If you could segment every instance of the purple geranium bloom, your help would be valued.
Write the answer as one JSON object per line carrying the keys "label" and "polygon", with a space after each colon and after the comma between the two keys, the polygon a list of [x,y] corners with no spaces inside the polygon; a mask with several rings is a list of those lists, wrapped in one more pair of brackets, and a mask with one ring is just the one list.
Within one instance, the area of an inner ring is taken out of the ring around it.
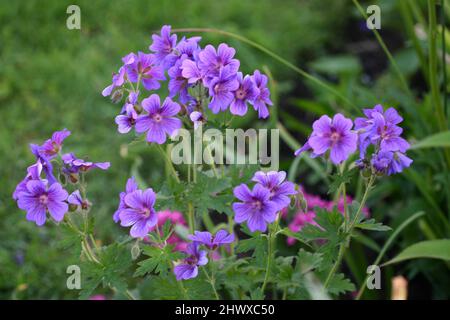
{"label": "purple geranium bloom", "polygon": [[166,69],[170,68],[174,64],[177,57],[174,53],[174,49],[176,46],[177,38],[176,34],[171,35],[171,26],[165,24],[161,29],[160,35],[152,35],[153,42],[150,46],[149,49],[155,53],[155,62],[162,65]]}
{"label": "purple geranium bloom", "polygon": [[138,185],[134,177],[132,177],[127,180],[125,192],[121,192],[119,196],[120,201],[119,204],[118,208],[114,214],[113,217],[114,222],[116,222],[120,221],[120,212],[124,209],[128,208],[124,200],[126,195],[132,193],[137,190],[138,190]]}
{"label": "purple geranium bloom", "polygon": [[194,84],[198,82],[203,81],[204,77],[204,73],[202,73],[198,67],[197,63],[195,61],[188,59],[184,59],[181,64],[182,76],[186,79],[189,84]]}
{"label": "purple geranium bloom", "polygon": [[144,191],[138,190],[128,194],[124,198],[124,203],[128,207],[120,211],[119,215],[121,226],[127,227],[132,226],[130,230],[130,236],[137,238],[141,238],[145,237],[151,228],[157,224],[157,215],[153,207],[155,202],[156,196],[153,190],[150,188]]}
{"label": "purple geranium bloom", "polygon": [[14,200],[18,200],[18,196],[21,192],[26,191],[27,191],[26,184],[31,180],[40,180],[40,177],[43,167],[40,161],[38,159],[37,163],[32,165],[27,168],[27,174],[25,178],[17,185],[13,194],[13,198]]}
{"label": "purple geranium bloom", "polygon": [[187,59],[187,55],[182,55],[176,62],[173,67],[168,70],[168,74],[170,78],[168,86],[169,92],[169,97],[173,98],[175,95],[179,94],[179,98],[180,102],[184,104],[193,98],[188,94],[189,80],[182,75],[182,63]]}
{"label": "purple geranium bloom", "polygon": [[235,53],[235,49],[230,47],[226,44],[223,43],[219,45],[217,50],[211,45],[207,45],[203,50],[199,52],[198,57],[198,67],[207,77],[206,81],[206,85],[209,85],[209,80],[215,77],[219,77],[220,72],[224,67],[228,67],[231,74],[236,74],[239,68],[240,63],[237,59],[233,59]]}
{"label": "purple geranium bloom", "polygon": [[259,89],[259,93],[253,101],[253,105],[254,109],[258,111],[258,117],[264,119],[268,117],[269,113],[267,105],[274,105],[270,99],[270,92],[267,86],[268,79],[266,75],[260,73],[259,70],[255,70],[253,76],[252,74],[252,79],[258,89]]}
{"label": "purple geranium bloom", "polygon": [[53,174],[53,166],[51,162],[48,158],[41,154],[41,147],[35,144],[30,144],[30,148],[33,154],[35,155],[37,162],[40,162],[42,166],[42,170],[43,170],[50,185],[57,181],[54,175]]}
{"label": "purple geranium bloom", "polygon": [[367,147],[371,144],[378,145],[382,151],[396,151],[405,152],[409,147],[408,142],[402,138],[400,136],[403,131],[401,127],[397,126],[403,119],[394,108],[389,108],[384,112],[382,105],[377,105],[372,109],[364,109],[363,112],[366,118],[355,118],[355,128],[359,133],[359,141],[360,157],[364,158]]}
{"label": "purple geranium bloom", "polygon": [[166,134],[171,136],[175,134],[182,125],[181,120],[175,117],[181,109],[179,105],[167,97],[161,106],[159,96],[153,93],[151,96],[143,100],[141,104],[144,110],[148,112],[148,114],[144,114],[139,116],[136,123],[136,132],[140,133],[147,132],[147,142],[155,142],[162,145],[166,140]]}
{"label": "purple geranium bloom", "polygon": [[115,121],[118,126],[118,132],[124,134],[129,132],[135,124],[138,117],[138,115],[133,105],[129,103],[125,105],[125,114],[121,114],[117,116],[116,115]]}
{"label": "purple geranium bloom", "polygon": [[74,154],[75,153],[68,153],[63,155],[62,154],[61,160],[62,159],[66,166],[64,169],[67,173],[71,174],[72,173],[76,174],[80,171],[84,172],[89,170],[93,168],[98,168],[104,170],[108,169],[110,167],[110,163],[108,162],[102,162],[96,163],[77,158]]}
{"label": "purple geranium bloom", "polygon": [[374,168],[377,172],[385,174],[390,175],[402,172],[406,168],[410,166],[413,160],[408,157],[404,154],[400,152],[385,151],[381,151],[376,154],[372,155],[371,163]]}
{"label": "purple geranium bloom", "polygon": [[289,205],[291,200],[290,195],[296,194],[295,185],[291,182],[285,180],[286,176],[286,172],[282,171],[279,172],[275,171],[270,171],[266,173],[259,171],[257,171],[252,179],[252,181],[259,183],[270,191],[270,200],[277,204],[278,208],[277,210],[279,211],[285,208]]}
{"label": "purple geranium bloom", "polygon": [[221,230],[216,233],[217,234],[213,237],[211,233],[206,231],[205,232],[195,231],[193,235],[189,235],[188,238],[192,241],[197,242],[204,245],[210,249],[214,250],[220,246],[234,242],[234,234],[229,234],[226,230]]}
{"label": "purple geranium bloom", "polygon": [[40,154],[48,158],[49,159],[51,159],[56,156],[61,149],[62,147],[63,142],[71,133],[69,130],[65,129],[61,130],[63,131],[57,131],[53,133],[51,139],[46,140],[40,148]]}
{"label": "purple geranium bloom", "polygon": [[313,123],[313,132],[305,145],[301,149],[297,150],[295,154],[298,155],[302,152],[312,148],[313,152],[313,156],[319,156],[330,150],[330,159],[334,164],[338,164],[347,159],[349,155],[355,151],[357,146],[357,134],[351,130],[353,125],[351,120],[338,113],[332,119],[325,114]]}
{"label": "purple geranium bloom", "polygon": [[59,222],[63,220],[65,214],[68,210],[68,205],[65,201],[67,200],[68,194],[59,183],[54,183],[48,187],[47,182],[40,180],[32,180],[26,183],[26,191],[21,192],[18,196],[18,207],[23,210],[27,211],[26,219],[30,221],[34,221],[38,226],[42,226],[46,220],[46,212],[48,211],[55,221]]}
{"label": "purple geranium bloom", "polygon": [[165,79],[164,70],[161,66],[155,65],[155,56],[152,54],[146,54],[142,52],[138,52],[137,57],[131,65],[127,65],[127,69],[128,77],[131,82],[138,82],[139,76],[145,89],[150,90],[155,90],[160,88],[160,83],[158,82]]}
{"label": "purple geranium bloom", "polygon": [[120,87],[123,85],[126,79],[127,72],[127,68],[126,67],[134,62],[137,56],[133,53],[131,53],[126,56],[122,58],[122,62],[125,64],[120,68],[118,73],[113,73],[112,82],[113,83],[102,91],[102,95],[106,97],[107,96],[111,95],[112,92],[115,88]]}
{"label": "purple geranium bloom", "polygon": [[186,257],[183,262],[174,268],[174,272],[178,281],[185,280],[197,277],[198,273],[198,267],[208,264],[207,252],[204,250],[199,250],[199,243],[194,242],[187,245],[186,253],[190,256]]}
{"label": "purple geranium bloom", "polygon": [[234,91],[238,89],[239,83],[236,78],[236,74],[229,66],[224,68],[219,71],[219,76],[212,79],[209,84],[209,94],[212,98],[209,107],[215,115],[220,111],[225,111],[233,100],[234,98]]}
{"label": "purple geranium bloom", "polygon": [[267,228],[267,224],[275,221],[278,205],[270,200],[271,195],[269,190],[258,183],[254,186],[252,191],[244,184],[242,184],[233,190],[235,197],[243,202],[237,203],[233,203],[232,207],[235,213],[235,222],[240,223],[246,221],[251,232],[258,230],[264,232]]}
{"label": "purple geranium bloom", "polygon": [[235,115],[244,116],[247,112],[247,102],[253,103],[254,99],[259,95],[259,90],[254,83],[249,75],[243,76],[242,72],[237,72],[237,79],[239,86],[235,92],[234,90],[234,98],[230,106],[230,112]]}
{"label": "purple geranium bloom", "polygon": [[206,121],[206,120],[201,112],[195,111],[193,111],[189,116],[191,121],[194,123],[194,129],[196,129],[202,124]]}

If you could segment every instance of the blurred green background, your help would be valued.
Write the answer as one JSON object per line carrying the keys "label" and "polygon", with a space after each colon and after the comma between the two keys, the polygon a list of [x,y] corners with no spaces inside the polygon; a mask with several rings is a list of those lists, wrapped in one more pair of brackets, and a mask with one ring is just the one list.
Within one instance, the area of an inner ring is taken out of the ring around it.
{"label": "blurred green background", "polygon": [[[118,69],[121,57],[132,51],[148,51],[152,33],[167,23],[175,28],[206,27],[222,29],[243,35],[263,45],[293,63],[322,78],[361,108],[381,103],[398,107],[405,118],[406,137],[413,141],[435,131],[427,86],[421,71],[420,57],[412,44],[399,1],[371,1],[382,7],[382,35],[393,54],[414,95],[406,93],[372,33],[364,27],[365,22],[351,1],[275,0],[249,1],[236,0],[218,1],[191,0],[151,1],[1,1],[0,7],[0,177],[0,298],[75,298],[78,293],[65,290],[66,268],[71,257],[60,247],[58,229],[47,224],[41,229],[26,220],[11,198],[15,185],[24,177],[26,168],[34,161],[28,143],[40,143],[49,137],[53,131],[67,128],[73,132],[64,148],[95,161],[111,161],[109,171],[92,173],[88,176],[90,200],[94,203],[98,236],[105,242],[124,232],[112,222],[111,216],[118,203],[118,195],[130,174],[137,171],[150,185],[161,180],[160,160],[144,149],[128,148],[130,137],[117,134],[114,118],[121,108],[100,95],[102,89],[110,83],[112,72]],[[226,42],[235,47],[244,71],[264,68],[271,72],[276,86],[275,96],[278,119],[298,141],[302,142],[309,132],[311,122],[321,114],[339,111],[351,115],[354,111],[344,105],[342,101],[309,82],[265,54],[237,40],[214,34],[202,34],[202,44]],[[443,155],[437,150],[432,162],[427,154],[411,153],[417,172],[389,179],[371,198],[369,204],[377,203],[374,214],[394,227],[418,210],[429,210],[431,219],[436,208],[447,214],[446,191],[448,179],[439,162]],[[372,297],[389,297],[390,275],[401,274],[412,280],[412,296],[431,298],[448,298],[449,279],[447,266],[421,261],[386,270],[386,289],[379,293],[368,293]],[[356,280],[362,276],[366,265],[374,259],[374,253],[361,244],[355,244],[352,271]],[[297,177],[309,190],[324,194],[326,190],[307,166],[302,166]],[[67,30],[66,25],[66,9],[72,3],[81,7],[81,30]],[[407,244],[427,238],[418,225],[398,241],[394,253]],[[426,1],[416,1],[407,11],[414,20],[426,19]],[[287,170],[292,160],[292,153],[287,144],[282,144],[282,167]],[[424,221],[436,237],[448,236],[448,230],[434,229],[431,221]],[[417,173],[429,190],[421,190],[414,182]],[[375,234],[373,240],[378,246],[382,244],[384,235]],[[426,39],[419,39],[419,45],[427,52]],[[430,209],[430,195],[435,205]],[[255,123],[256,119],[248,118],[247,122]],[[276,117],[269,125],[275,125]]]}

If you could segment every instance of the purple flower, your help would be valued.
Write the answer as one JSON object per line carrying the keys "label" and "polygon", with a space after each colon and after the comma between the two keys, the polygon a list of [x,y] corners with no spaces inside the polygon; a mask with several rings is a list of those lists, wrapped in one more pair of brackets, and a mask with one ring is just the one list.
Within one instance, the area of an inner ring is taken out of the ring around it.
{"label": "purple flower", "polygon": [[49,184],[53,184],[57,181],[54,175],[53,174],[53,166],[51,162],[48,158],[41,154],[41,147],[35,144],[30,144],[30,148],[33,154],[35,155],[37,162],[40,162],[42,166],[42,171],[45,171],[44,172],[49,183]]}
{"label": "purple flower", "polygon": [[169,92],[169,97],[173,98],[175,95],[179,94],[179,98],[180,102],[184,104],[193,98],[188,94],[189,81],[182,75],[182,64],[188,57],[184,55],[177,60],[173,67],[168,70],[168,74],[170,78],[168,86]]}
{"label": "purple flower", "polygon": [[376,172],[383,174],[391,175],[402,172],[406,168],[410,166],[413,160],[409,158],[404,154],[400,152],[385,151],[381,151],[376,154],[372,155],[371,163]]}
{"label": "purple flower", "polygon": [[53,133],[51,139],[46,140],[40,148],[39,153],[44,156],[50,159],[54,158],[58,153],[61,150],[63,142],[71,133],[69,130],[65,129],[61,130],[63,131],[57,131]]}
{"label": "purple flower", "polygon": [[313,150],[313,156],[319,156],[330,150],[330,159],[334,164],[338,164],[347,159],[349,155],[355,151],[357,146],[357,134],[351,130],[353,125],[351,120],[338,113],[332,119],[325,114],[313,123],[313,132],[305,145],[294,153],[297,157],[301,152],[311,149]]}
{"label": "purple flower", "polygon": [[200,50],[198,43],[201,39],[201,37],[193,37],[185,39],[184,36],[183,38],[177,45],[174,51],[176,55],[180,57],[184,55],[188,58],[191,59],[195,59],[195,58]]}
{"label": "purple flower", "polygon": [[69,153],[62,155],[61,159],[62,159],[65,165],[64,171],[69,174],[76,174],[81,171],[85,172],[93,168],[98,168],[104,170],[108,169],[110,167],[110,163],[108,162],[101,162],[97,163],[86,161],[82,159],[76,158],[76,156],[72,153]]}
{"label": "purple flower", "polygon": [[270,200],[271,195],[269,190],[258,183],[254,186],[252,191],[244,184],[242,184],[233,190],[235,197],[243,202],[233,203],[232,207],[235,213],[235,222],[240,223],[247,221],[247,224],[251,232],[258,230],[264,232],[267,228],[267,224],[275,221],[278,205]]}
{"label": "purple flower", "polygon": [[123,85],[126,79],[127,71],[127,66],[135,62],[136,56],[134,53],[131,53],[126,56],[122,58],[122,62],[125,64],[120,68],[118,73],[113,73],[112,82],[113,83],[102,91],[102,95],[106,97],[107,96],[111,95],[112,92],[115,88],[120,87]]}
{"label": "purple flower", "polygon": [[173,51],[176,45],[177,39],[177,35],[175,34],[171,35],[171,26],[167,25],[163,25],[160,35],[152,35],[153,42],[150,46],[149,49],[155,53],[155,63],[160,64],[166,69],[170,68],[175,62],[177,58]]}
{"label": "purple flower", "polygon": [[228,67],[231,74],[236,74],[239,68],[240,63],[237,59],[233,59],[236,50],[223,43],[219,45],[217,50],[211,45],[207,45],[198,55],[198,66],[201,71],[207,76],[206,85],[209,85],[209,79],[219,76],[220,72],[224,67]]}
{"label": "purple flower", "polygon": [[185,280],[197,277],[198,273],[198,267],[208,264],[207,252],[204,250],[199,250],[199,243],[194,242],[187,245],[186,253],[190,256],[186,257],[183,262],[174,268],[174,272],[178,281]]}
{"label": "purple flower", "polygon": [[239,71],[236,78],[239,84],[239,86],[234,93],[234,98],[230,106],[230,112],[235,115],[244,116],[247,112],[247,102],[253,103],[254,99],[259,95],[259,89],[257,88],[249,75],[246,75],[243,79],[243,74]]}
{"label": "purple flower", "polygon": [[161,106],[159,95],[152,94],[151,96],[143,100],[141,104],[144,110],[148,112],[148,114],[140,115],[137,120],[136,125],[136,132],[140,133],[147,132],[147,142],[155,142],[162,145],[166,140],[166,134],[171,135],[175,134],[182,124],[180,119],[174,117],[180,110],[180,106],[167,97]]}
{"label": "purple flower", "polygon": [[13,194],[13,198],[14,200],[18,200],[18,195],[22,192],[27,191],[26,184],[31,180],[40,180],[40,177],[43,167],[40,161],[38,159],[37,163],[32,165],[27,168],[27,174],[25,178],[17,185]]}
{"label": "purple flower", "polygon": [[182,76],[187,79],[189,85],[190,84],[194,84],[198,82],[203,81],[204,77],[204,75],[200,70],[196,62],[189,59],[184,59],[181,64]]}
{"label": "purple flower", "polygon": [[260,73],[259,70],[255,70],[253,76],[252,74],[252,79],[256,86],[259,90],[259,94],[254,98],[253,105],[254,109],[258,111],[258,117],[264,119],[268,117],[269,113],[267,105],[274,105],[270,99],[270,92],[266,85],[268,81],[267,76]]}
{"label": "purple flower", "polygon": [[211,233],[206,231],[206,232],[195,231],[194,235],[189,235],[188,238],[192,241],[197,242],[204,245],[210,249],[214,250],[219,247],[226,244],[232,243],[234,240],[234,234],[230,234],[224,230],[219,230],[213,238]]}
{"label": "purple flower", "polygon": [[42,226],[46,220],[46,212],[48,211],[55,221],[59,222],[63,220],[65,214],[68,210],[68,206],[66,202],[68,195],[67,191],[63,189],[59,183],[54,183],[48,187],[46,182],[39,180],[32,180],[26,183],[26,191],[21,192],[18,196],[18,207],[23,210],[27,211],[26,219],[30,221],[34,221],[38,226]]}
{"label": "purple flower", "polygon": [[206,120],[201,112],[196,111],[192,111],[194,112],[191,112],[190,116],[189,116],[191,121],[194,123],[194,129],[196,129],[202,124],[206,121]]}
{"label": "purple flower", "polygon": [[135,107],[131,104],[127,103],[125,106],[125,114],[121,114],[117,116],[116,115],[115,121],[118,126],[118,131],[123,134],[128,133],[132,128],[135,124],[138,117],[138,115],[134,108]]}
{"label": "purple flower", "polygon": [[136,181],[134,177],[132,177],[127,180],[125,192],[121,192],[119,196],[120,201],[119,204],[118,208],[115,212],[113,216],[113,220],[117,223],[120,219],[120,212],[124,209],[128,208],[124,200],[126,195],[132,193],[137,190],[138,190],[138,186]]}
{"label": "purple flower", "polygon": [[155,202],[156,196],[153,190],[150,188],[144,191],[137,190],[124,196],[124,202],[127,208],[120,211],[119,215],[121,226],[127,227],[132,226],[130,230],[130,236],[137,238],[141,238],[145,237],[151,228],[157,224],[157,216],[153,207]]}
{"label": "purple flower", "polygon": [[394,108],[388,108],[384,113],[382,105],[377,105],[372,109],[364,109],[363,112],[367,118],[355,118],[355,130],[359,130],[359,141],[360,157],[364,159],[367,147],[371,144],[379,146],[380,150],[387,151],[396,151],[405,152],[410,147],[407,141],[400,137],[403,131],[401,127],[396,125],[403,121],[403,120]]}
{"label": "purple flower", "polygon": [[290,195],[296,194],[295,186],[292,182],[284,181],[286,177],[286,172],[282,171],[279,172],[275,171],[270,171],[266,173],[260,171],[255,173],[254,178],[253,176],[252,181],[259,183],[270,191],[270,196],[269,200],[274,202],[277,206],[277,212],[285,208],[289,205],[291,200]]}
{"label": "purple flower", "polygon": [[134,59],[133,64],[127,65],[127,69],[128,77],[131,82],[138,82],[139,76],[145,89],[150,90],[155,90],[160,88],[160,82],[158,81],[165,80],[164,70],[161,66],[155,65],[155,56],[152,54],[146,54],[142,52],[138,52],[138,56]]}
{"label": "purple flower", "polygon": [[236,73],[230,67],[226,67],[221,69],[218,76],[212,79],[209,84],[209,94],[212,98],[209,107],[215,115],[220,111],[225,111],[233,100],[234,98],[234,91],[238,89],[239,83],[236,78]]}

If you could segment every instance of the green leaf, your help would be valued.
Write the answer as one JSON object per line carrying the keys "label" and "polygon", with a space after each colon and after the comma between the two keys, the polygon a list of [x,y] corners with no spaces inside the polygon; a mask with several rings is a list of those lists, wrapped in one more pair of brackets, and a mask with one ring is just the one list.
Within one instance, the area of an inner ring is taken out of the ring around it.
{"label": "green leaf", "polygon": [[330,293],[335,295],[339,295],[346,292],[355,290],[355,286],[349,279],[345,278],[345,274],[339,273],[341,274],[335,274],[331,280],[330,281],[327,289]]}
{"label": "green leaf", "polygon": [[354,74],[358,73],[361,69],[360,63],[356,57],[351,55],[338,55],[332,56],[323,57],[311,63],[311,67],[316,71],[325,73],[330,74]]}
{"label": "green leaf", "polygon": [[163,248],[160,248],[156,246],[147,246],[149,245],[143,247],[143,254],[149,257],[148,258],[138,263],[139,266],[136,271],[134,275],[136,277],[145,275],[151,273],[159,274],[163,276],[167,275],[171,266],[171,261],[180,259],[183,255],[179,252],[173,252],[173,245],[168,245]]}
{"label": "green leaf", "polygon": [[440,132],[433,135],[431,135],[416,143],[411,146],[411,149],[418,149],[436,147],[450,147],[450,131],[446,131],[444,132]]}
{"label": "green leaf", "polygon": [[352,178],[355,174],[357,170],[355,169],[350,169],[352,170],[348,170],[341,174],[342,173],[337,173],[332,176],[331,177],[332,181],[329,186],[328,194],[330,194],[336,192],[342,184],[348,184],[351,180]]}
{"label": "green leaf", "polygon": [[375,219],[369,219],[371,220],[366,220],[360,223],[356,224],[355,225],[356,228],[367,230],[378,231],[389,231],[393,229],[388,226],[384,225],[381,223],[375,221]]}
{"label": "green leaf", "polygon": [[236,248],[236,252],[239,253],[247,252],[253,250],[252,256],[255,260],[255,264],[258,266],[264,266],[267,258],[267,238],[263,237],[256,233],[256,236],[249,239],[240,240]]}
{"label": "green leaf", "polygon": [[302,249],[300,249],[298,254],[297,263],[296,269],[298,269],[302,275],[313,270],[317,268],[322,264],[323,258],[321,253],[311,253],[306,251]]}
{"label": "green leaf", "polygon": [[399,255],[387,262],[383,264],[383,266],[411,259],[425,258],[440,259],[446,261],[450,260],[450,239],[442,239],[440,240],[435,240],[423,241],[412,245],[403,250]]}

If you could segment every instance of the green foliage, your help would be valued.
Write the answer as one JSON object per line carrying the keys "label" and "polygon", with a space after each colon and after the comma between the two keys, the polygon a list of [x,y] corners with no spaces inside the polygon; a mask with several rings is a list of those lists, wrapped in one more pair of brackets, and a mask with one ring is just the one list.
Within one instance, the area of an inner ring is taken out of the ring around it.
{"label": "green foliage", "polygon": [[405,260],[414,259],[425,258],[440,259],[446,261],[450,261],[450,240],[446,239],[442,239],[440,240],[432,240],[416,243],[408,247],[401,252],[395,257],[384,264],[387,265],[397,263]]}
{"label": "green foliage", "polygon": [[180,252],[173,252],[173,245],[168,245],[162,248],[157,246],[147,245],[143,247],[143,254],[149,257],[138,263],[139,266],[134,275],[135,277],[139,276],[143,276],[149,273],[159,274],[164,277],[166,277],[170,269],[172,269],[172,261],[175,261],[179,259],[183,256]]}

